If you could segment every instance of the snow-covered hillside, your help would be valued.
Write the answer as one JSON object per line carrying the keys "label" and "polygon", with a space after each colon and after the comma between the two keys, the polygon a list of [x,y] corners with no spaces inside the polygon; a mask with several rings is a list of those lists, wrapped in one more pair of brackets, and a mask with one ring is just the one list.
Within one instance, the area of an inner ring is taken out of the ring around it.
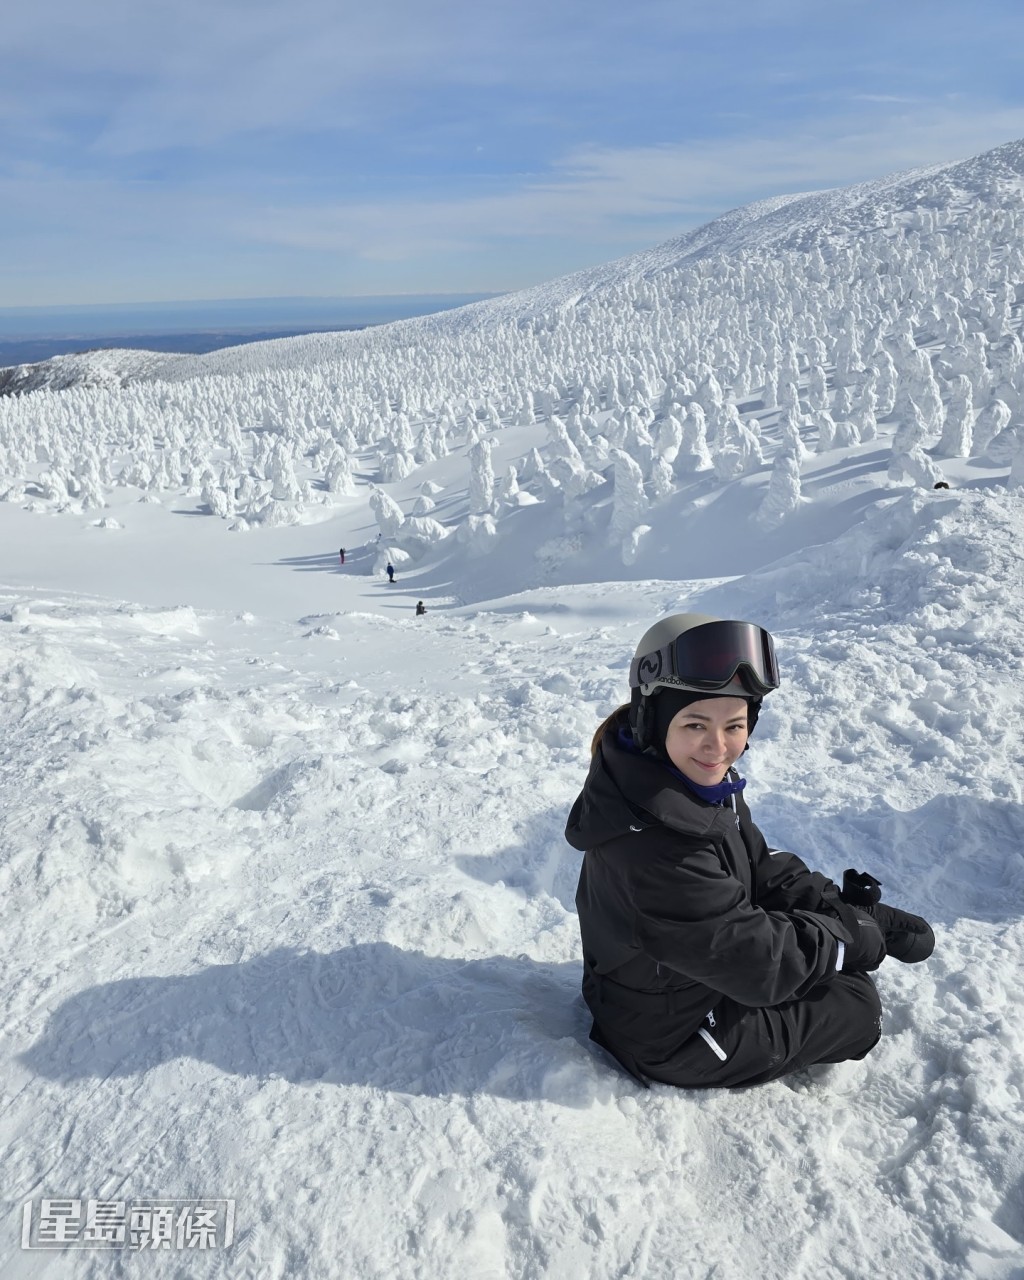
{"label": "snow-covered hillside", "polygon": [[[1018,283],[1024,276],[1024,145],[1016,142],[971,162],[833,193],[756,205],[647,255],[518,295],[359,333],[287,339],[164,364],[135,352],[128,384],[79,385],[0,399],[0,469],[8,502],[32,501],[40,511],[101,512],[119,486],[150,502],[180,498],[234,530],[352,516],[370,500],[384,555],[415,566],[433,588],[469,550],[482,557],[513,536],[530,561],[516,585],[527,586],[555,566],[553,582],[634,571],[663,574],[677,563],[680,525],[725,487],[737,518],[771,536],[801,511],[808,452],[831,464],[836,450],[889,451],[892,481],[927,486],[980,465],[1007,471],[1016,455],[1024,395]],[[102,353],[89,376],[118,369],[117,353]]]}
{"label": "snow-covered hillside", "polygon": [[[0,883],[6,903],[0,1137],[6,1194],[0,1265],[6,1277],[105,1275],[404,1278],[929,1276],[938,1280],[1024,1276],[1024,1148],[1017,1121],[1024,1081],[1024,799],[1019,707],[1024,691],[1024,379],[1018,295],[1024,282],[1022,145],[972,160],[839,192],[760,203],[657,250],[528,293],[358,334],[296,339],[131,369],[105,354],[108,382],[89,381],[0,398]],[[768,836],[834,876],[855,864],[936,925],[937,952],[924,966],[880,969],[884,1039],[867,1060],[732,1094],[639,1089],[586,1040],[573,894],[580,861],[561,836],[597,721],[624,698],[629,654],[650,620],[685,607],[760,619],[776,633],[785,683],[767,702],[744,765],[753,812]],[[234,1244],[134,1259],[94,1250],[22,1251],[24,1206],[48,1199],[235,1201]]]}

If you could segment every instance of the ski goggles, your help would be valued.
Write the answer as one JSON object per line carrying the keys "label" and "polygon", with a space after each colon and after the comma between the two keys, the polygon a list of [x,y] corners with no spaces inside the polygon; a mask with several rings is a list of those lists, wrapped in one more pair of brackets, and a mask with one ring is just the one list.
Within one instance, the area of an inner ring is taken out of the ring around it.
{"label": "ski goggles", "polygon": [[763,695],[779,687],[780,680],[773,640],[769,632],[754,624],[737,621],[713,621],[691,628],[655,652],[633,658],[630,669],[629,685],[647,695],[658,685],[680,686],[698,691],[720,690],[739,675],[751,692]]}

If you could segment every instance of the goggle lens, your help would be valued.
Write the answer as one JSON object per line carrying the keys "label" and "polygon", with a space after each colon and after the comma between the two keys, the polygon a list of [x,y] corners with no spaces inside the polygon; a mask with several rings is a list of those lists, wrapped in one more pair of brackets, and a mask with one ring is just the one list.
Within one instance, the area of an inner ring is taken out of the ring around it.
{"label": "goggle lens", "polygon": [[777,661],[771,635],[762,628],[746,622],[718,621],[704,624],[680,635],[673,644],[673,673],[682,681],[702,687],[719,688],[726,684],[744,667],[762,692],[777,689],[780,683]]}

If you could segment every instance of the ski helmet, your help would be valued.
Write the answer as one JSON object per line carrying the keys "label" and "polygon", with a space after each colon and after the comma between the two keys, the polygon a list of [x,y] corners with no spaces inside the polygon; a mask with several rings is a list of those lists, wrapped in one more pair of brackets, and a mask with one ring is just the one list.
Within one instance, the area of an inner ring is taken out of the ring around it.
{"label": "ski helmet", "polygon": [[664,618],[649,629],[640,640],[630,666],[631,705],[630,722],[634,739],[639,749],[661,754],[668,725],[677,711],[702,698],[729,696],[745,698],[748,705],[748,732],[755,726],[764,694],[779,686],[779,675],[772,637],[766,630],[754,624],[696,613],[681,613]]}

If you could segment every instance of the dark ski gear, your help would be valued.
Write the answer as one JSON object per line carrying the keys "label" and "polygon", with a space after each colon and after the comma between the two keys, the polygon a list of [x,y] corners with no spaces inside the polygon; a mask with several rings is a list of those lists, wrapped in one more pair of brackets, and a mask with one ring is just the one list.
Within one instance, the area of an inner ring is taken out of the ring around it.
{"label": "dark ski gear", "polygon": [[650,756],[631,752],[612,731],[603,735],[584,787],[569,816],[565,838],[585,855],[576,896],[584,958],[583,994],[594,1017],[593,1037],[636,1077],[695,1087],[748,1084],[775,1078],[801,1066],[863,1056],[879,1038],[879,1004],[870,979],[850,971],[843,958],[863,959],[864,934],[881,935],[857,921],[856,936],[825,899],[839,901],[838,888],[791,853],[770,850],[738,792],[720,806],[698,799],[674,771]]}
{"label": "dark ski gear", "polygon": [[880,902],[862,910],[876,921],[884,936],[887,954],[905,963],[918,963],[928,958],[933,952],[935,943],[934,934],[929,924],[922,917],[908,913]]}
{"label": "dark ski gear", "polygon": [[841,898],[872,917],[883,931],[887,954],[905,963],[918,963],[928,958],[934,950],[934,934],[929,924],[922,917],[905,912],[881,902],[881,882],[867,873],[860,873],[851,868],[844,872]]}
{"label": "dark ski gear", "polygon": [[881,883],[867,872],[858,872],[852,867],[844,871],[842,886],[840,895],[843,901],[857,907],[866,908],[880,901],[881,895]]}
{"label": "dark ski gear", "polygon": [[868,909],[859,909],[843,901],[838,893],[826,892],[822,898],[822,909],[834,913],[854,940],[846,947],[841,966],[844,971],[868,972],[877,969],[886,955],[885,939],[878,924],[868,913]]}

